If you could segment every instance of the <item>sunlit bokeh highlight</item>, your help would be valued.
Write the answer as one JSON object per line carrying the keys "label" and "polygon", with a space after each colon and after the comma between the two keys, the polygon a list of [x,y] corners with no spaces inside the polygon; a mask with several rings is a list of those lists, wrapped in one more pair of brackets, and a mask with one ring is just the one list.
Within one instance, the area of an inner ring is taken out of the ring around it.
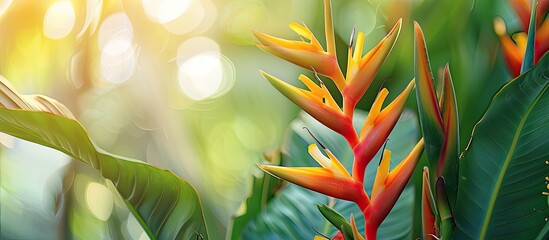
{"label": "sunlit bokeh highlight", "polygon": [[178,69],[178,79],[179,85],[183,93],[190,98],[197,101],[221,96],[232,88],[234,81],[234,67],[230,61],[220,53],[220,47],[216,42],[208,38],[202,37],[195,37],[184,42],[179,46],[177,59]]}
{"label": "sunlit bokeh highlight", "polygon": [[158,23],[164,24],[169,22],[175,19],[180,16],[185,12],[186,12],[191,4],[192,0],[142,0],[143,7],[145,12],[150,19]]}
{"label": "sunlit bokeh highlight", "polygon": [[100,51],[101,49],[100,68],[101,76],[108,82],[118,84],[126,81],[132,77],[136,69],[137,53],[133,41],[133,28],[132,24],[125,13],[115,13],[104,20],[99,30],[98,43]]}
{"label": "sunlit bokeh highlight", "polygon": [[43,27],[44,35],[52,39],[60,39],[68,35],[72,30],[74,26],[75,22],[75,14],[74,9],[72,3],[68,0],[62,0],[55,3],[49,7],[45,15],[44,19],[44,23]]}
{"label": "sunlit bokeh highlight", "polygon": [[215,5],[209,0],[187,0],[189,3],[187,9],[175,18],[170,21],[164,23],[165,29],[171,33],[179,35],[192,33],[193,34],[201,34],[205,32],[211,28],[215,21],[217,16],[217,11]]}
{"label": "sunlit bokeh highlight", "polygon": [[86,203],[90,210],[93,215],[97,218],[103,221],[108,220],[111,215],[113,208],[113,198],[112,194],[109,189],[102,184],[92,182],[87,185],[86,192]]}
{"label": "sunlit bokeh highlight", "polygon": [[0,18],[4,12],[8,9],[11,4],[13,0],[0,0]]}

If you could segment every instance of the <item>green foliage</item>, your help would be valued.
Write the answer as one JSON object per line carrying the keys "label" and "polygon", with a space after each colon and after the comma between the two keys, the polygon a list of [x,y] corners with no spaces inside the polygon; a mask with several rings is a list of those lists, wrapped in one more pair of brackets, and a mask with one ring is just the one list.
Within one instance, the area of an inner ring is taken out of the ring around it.
{"label": "green foliage", "polygon": [[[282,186],[282,181],[262,171],[260,177],[253,177],[251,190],[248,196],[243,203],[241,207],[241,211],[237,212],[230,223],[227,239],[234,239],[232,240],[240,239],[245,228],[248,223],[257,216],[266,205],[274,196],[277,191]],[[272,164],[278,164],[279,159],[269,159]],[[279,158],[278,155],[273,158]],[[271,161],[276,160],[276,162]]]}
{"label": "green foliage", "polygon": [[353,232],[352,229],[351,225],[342,215],[332,208],[326,205],[323,205],[317,204],[317,208],[326,219],[334,226],[340,231],[343,233],[345,239],[354,240]]}
{"label": "green foliage", "polygon": [[455,212],[457,226],[455,238],[460,239],[527,239],[538,235],[546,223],[545,219],[549,212],[546,196],[541,194],[546,188],[544,181],[548,171],[544,161],[549,159],[549,116],[548,112],[549,95],[546,91],[549,85],[549,58],[546,54],[531,71],[529,71],[505,85],[494,97],[484,116],[477,124],[467,149],[462,160],[458,196]]}
{"label": "green foliage", "polygon": [[533,67],[534,63],[535,48],[536,24],[536,17],[537,15],[538,1],[536,0],[532,1],[531,2],[531,8],[529,25],[527,41],[526,48],[524,56],[521,67],[521,74]]}
{"label": "green foliage", "polygon": [[[19,138],[58,150],[94,168],[105,178],[111,180],[131,212],[138,220],[151,239],[187,239],[198,236],[208,239],[200,201],[197,192],[189,183],[169,171],[160,169],[143,162],[112,155],[94,146],[83,127],[77,121],[70,118],[66,108],[54,100],[39,96],[27,96],[18,94],[0,79],[0,104],[0,131]],[[9,106],[22,109],[9,109],[1,106]]]}
{"label": "green foliage", "polygon": [[[290,184],[278,192],[261,213],[249,223],[243,234],[243,239],[312,239],[316,234],[314,229],[328,236],[333,236],[337,231],[318,211],[315,205],[320,204],[328,204],[333,200],[327,196]],[[342,137],[319,123],[308,115],[303,114],[292,123],[283,146],[283,166],[316,166],[316,162],[310,157],[307,151],[307,146],[315,141],[302,127],[308,127],[315,136],[349,169],[352,163],[353,153]],[[406,188],[401,195],[391,212],[378,229],[378,239],[395,239],[412,238],[413,188]],[[415,115],[411,112],[405,111],[389,137],[387,148],[393,151],[391,167],[396,166],[402,158],[407,155],[417,142],[419,130]],[[354,203],[341,200],[336,200],[333,208],[342,215],[348,217],[354,214],[359,232],[364,232],[364,221],[362,213]],[[365,187],[367,192],[371,192],[377,167],[377,164],[370,164],[366,170]],[[359,110],[355,115],[354,127],[360,127],[365,119],[366,114]],[[379,152],[375,159],[379,159],[381,154]]]}

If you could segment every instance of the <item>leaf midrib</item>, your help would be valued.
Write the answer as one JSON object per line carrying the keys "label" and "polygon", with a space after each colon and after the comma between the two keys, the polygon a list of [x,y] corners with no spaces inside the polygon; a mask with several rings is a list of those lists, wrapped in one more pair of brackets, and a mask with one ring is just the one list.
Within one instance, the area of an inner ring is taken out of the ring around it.
{"label": "leaf midrib", "polygon": [[487,211],[483,221],[479,239],[484,239],[487,233],[488,227],[499,191],[501,188],[502,182],[511,160],[517,145],[519,139],[524,125],[530,113],[539,100],[546,90],[549,85],[546,84],[542,91],[538,94],[521,119],[518,126],[516,131],[509,151],[505,159],[502,169],[499,174],[496,183],[494,190],[491,195]]}

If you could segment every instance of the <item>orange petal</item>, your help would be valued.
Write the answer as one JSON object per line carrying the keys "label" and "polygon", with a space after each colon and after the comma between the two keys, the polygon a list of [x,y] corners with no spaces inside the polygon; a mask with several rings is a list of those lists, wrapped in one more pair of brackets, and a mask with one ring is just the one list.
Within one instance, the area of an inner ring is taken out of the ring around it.
{"label": "orange petal", "polygon": [[376,224],[380,224],[386,217],[396,202],[403,190],[412,174],[422,152],[424,143],[422,138],[410,153],[409,155],[405,157],[397,167],[390,172],[385,181],[385,190],[378,195],[375,200],[372,201],[365,214],[367,214],[374,228]]}
{"label": "orange petal", "polygon": [[501,18],[494,18],[494,28],[500,40],[501,44],[501,50],[505,61],[510,71],[513,76],[517,76],[520,74],[520,70],[524,53],[524,51],[519,48],[507,34],[505,24]]}
{"label": "orange petal", "polygon": [[391,155],[391,151],[386,149],[383,152],[381,161],[378,167],[374,183],[372,190],[371,199],[374,200],[380,193],[384,191],[385,187],[385,182],[387,177],[389,173],[390,161]]}
{"label": "orange petal", "polygon": [[[343,95],[346,102],[345,108],[354,108],[356,104],[362,97],[369,87],[382,64],[392,49],[399,35],[402,23],[402,19],[400,19],[386,36],[386,37],[379,42],[378,45],[371,50],[363,57],[362,57],[358,63],[357,70],[353,69],[350,72],[350,76],[347,76],[347,85],[343,92]],[[356,43],[360,45],[360,42]]]}
{"label": "orange petal", "polygon": [[352,122],[350,117],[344,115],[342,112],[324,104],[320,98],[316,98],[312,93],[293,86],[270,75],[262,71],[260,71],[264,78],[268,80],[276,89],[313,117],[326,126],[344,136],[351,144],[356,143],[358,137],[352,125]]}
{"label": "orange petal", "polygon": [[[412,80],[401,94],[375,117],[373,124],[367,132],[360,138],[360,142],[353,149],[356,157],[353,167],[353,177],[358,181],[363,181],[365,168],[386,140],[400,116],[410,93],[414,86],[414,80]],[[372,119],[366,119],[370,121]]]}
{"label": "orange petal", "polygon": [[305,188],[324,194],[332,197],[355,202],[358,201],[361,195],[362,186],[361,184],[357,184],[350,178],[346,178],[335,176],[331,170],[325,168],[311,167],[287,167],[264,165],[258,165],[261,169],[274,176],[284,180],[288,181]]}

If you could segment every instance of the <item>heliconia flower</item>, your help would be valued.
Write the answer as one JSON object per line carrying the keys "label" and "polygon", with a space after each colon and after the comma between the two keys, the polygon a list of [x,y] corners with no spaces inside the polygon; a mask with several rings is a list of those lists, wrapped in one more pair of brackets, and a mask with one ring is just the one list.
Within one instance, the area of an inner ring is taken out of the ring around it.
{"label": "heliconia flower", "polygon": [[436,223],[436,219],[438,216],[436,205],[431,186],[428,167],[424,167],[423,171],[422,194],[421,206],[422,222],[422,227],[424,239],[428,239],[435,240],[440,236],[438,227]]}
{"label": "heliconia flower", "polygon": [[346,85],[343,74],[339,66],[337,61],[331,11],[331,5],[329,0],[324,0],[325,14],[325,28],[327,43],[328,46],[326,52],[324,49],[311,31],[305,26],[296,23],[292,23],[288,26],[303,38],[311,42],[286,40],[255,31],[252,31],[260,43],[256,45],[263,50],[293,63],[306,69],[317,72],[332,79],[341,92]]}
{"label": "heliconia flower", "polygon": [[[522,30],[525,32],[528,30],[530,17],[531,4],[532,0],[508,0],[513,10],[519,19],[522,26]],[[545,0],[540,0],[538,6],[538,10],[536,15],[538,26],[539,26],[545,14],[549,8],[549,1]]]}
{"label": "heliconia flower", "polygon": [[363,181],[365,169],[368,164],[386,140],[400,116],[403,110],[410,93],[414,87],[414,80],[412,80],[399,96],[392,101],[388,106],[381,110],[384,101],[389,93],[387,89],[382,89],[378,94],[368,114],[361,131],[359,143],[354,147],[355,159],[353,166],[353,177],[358,181]]}
{"label": "heliconia flower", "polygon": [[433,79],[430,68],[428,55],[422,30],[417,21],[415,24],[415,69],[416,88],[419,115],[421,126],[425,140],[425,149],[432,169],[435,170],[435,177],[444,176],[448,179],[448,184],[451,202],[455,202],[455,194],[457,191],[457,182],[459,154],[459,128],[457,104],[450,72],[449,65],[446,65],[443,72],[442,81],[439,85],[442,86],[439,96],[435,93]]}
{"label": "heliconia flower", "polygon": [[505,63],[507,64],[508,68],[513,76],[519,76],[522,62],[526,48],[526,40],[527,36],[524,32],[520,32],[513,35],[513,39],[507,35],[506,27],[504,21],[498,17],[494,19],[494,29],[500,40],[501,45],[501,49]]}
{"label": "heliconia flower", "polygon": [[370,205],[365,209],[364,214],[367,220],[366,225],[366,239],[375,239],[378,227],[388,214],[398,199],[412,174],[423,150],[424,142],[422,138],[408,155],[390,172],[389,169],[391,151],[385,149],[379,166],[377,172],[371,196]]}
{"label": "heliconia flower", "polygon": [[[494,29],[500,40],[501,44],[501,51],[505,61],[513,77],[520,75],[521,66],[526,48],[527,33],[529,25],[531,4],[531,0],[510,0],[510,4],[517,15],[522,25],[522,32],[520,32],[513,34],[512,39],[508,36],[505,23],[501,18],[497,17],[494,20]],[[549,8],[549,1],[540,1],[537,9],[536,34],[534,38],[534,63],[536,63],[539,58],[549,50],[549,21],[542,21]]]}
{"label": "heliconia flower", "polygon": [[357,103],[364,94],[374,79],[380,67],[392,49],[399,35],[402,23],[402,19],[399,19],[389,33],[372,49],[364,55],[362,55],[364,43],[364,34],[359,31],[356,41],[356,45],[353,53],[353,45],[355,45],[353,40],[354,36],[351,36],[351,42],[349,47],[348,62],[346,77],[347,85],[343,91],[344,102],[344,109],[351,115],[352,111]]}
{"label": "heliconia flower", "polygon": [[353,214],[351,214],[350,221],[351,226],[353,233],[354,239],[357,240],[364,240],[364,238],[360,233],[358,230],[355,219],[354,218]]}
{"label": "heliconia flower", "polygon": [[299,79],[310,89],[308,91],[291,85],[262,71],[261,72],[262,76],[266,79],[280,92],[317,120],[326,126],[345,137],[350,144],[354,145],[359,140],[353,126],[351,117],[345,115],[341,110],[321,81],[319,86],[306,76],[300,75]]}
{"label": "heliconia flower", "polygon": [[362,183],[354,181],[349,173],[336,157],[327,149],[323,149],[327,156],[325,156],[315,144],[311,144],[308,148],[309,154],[318,162],[321,167],[288,167],[265,165],[259,165],[259,167],[268,173],[278,178],[291,182],[295,184],[326,195],[345,200],[356,202],[362,201],[365,196]]}

